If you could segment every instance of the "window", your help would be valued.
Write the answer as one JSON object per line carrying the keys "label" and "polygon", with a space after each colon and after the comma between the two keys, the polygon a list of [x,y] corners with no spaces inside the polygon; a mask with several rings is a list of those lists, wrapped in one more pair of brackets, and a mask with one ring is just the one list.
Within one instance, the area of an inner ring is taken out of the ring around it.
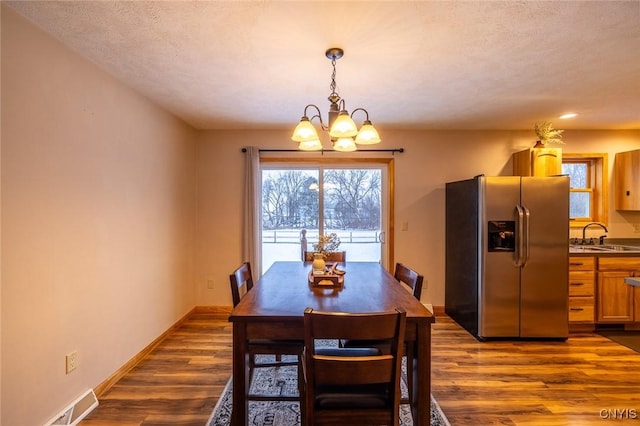
{"label": "window", "polygon": [[[320,234],[336,233],[341,241],[339,249],[347,251],[347,261],[372,261],[386,263],[389,249],[385,236],[388,232],[390,198],[388,193],[390,165],[385,162],[358,163],[336,162],[277,162],[262,159],[262,266],[265,271],[276,260],[301,260],[301,250],[312,250]],[[305,249],[301,246],[305,239],[307,243]]]}
{"label": "window", "polygon": [[607,154],[565,154],[563,156],[562,173],[568,175],[570,179],[570,227],[581,227],[590,222],[598,222],[606,224],[607,218],[606,191],[607,185]]}

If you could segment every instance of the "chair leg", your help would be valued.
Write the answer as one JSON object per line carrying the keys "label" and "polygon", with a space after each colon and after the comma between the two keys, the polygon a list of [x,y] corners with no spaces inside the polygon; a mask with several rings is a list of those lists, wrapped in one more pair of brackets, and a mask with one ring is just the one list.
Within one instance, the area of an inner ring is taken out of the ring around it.
{"label": "chair leg", "polygon": [[298,389],[300,401],[300,414],[301,426],[307,426],[306,411],[306,394],[305,387],[304,374],[302,365],[303,359],[303,355],[301,352],[298,356],[297,375],[298,385]]}
{"label": "chair leg", "polygon": [[412,398],[414,391],[413,385],[414,385],[413,371],[414,357],[413,345],[414,344],[410,343],[405,345],[406,362],[407,372],[407,376],[408,398],[410,404],[412,402]]}

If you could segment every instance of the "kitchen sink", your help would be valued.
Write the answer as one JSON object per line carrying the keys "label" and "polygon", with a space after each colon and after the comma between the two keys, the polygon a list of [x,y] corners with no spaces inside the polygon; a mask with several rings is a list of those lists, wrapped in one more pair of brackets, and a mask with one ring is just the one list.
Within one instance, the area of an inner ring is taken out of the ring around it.
{"label": "kitchen sink", "polygon": [[604,245],[600,246],[597,246],[603,248],[607,250],[616,251],[640,251],[640,247],[621,245]]}
{"label": "kitchen sink", "polygon": [[590,252],[636,252],[640,253],[640,247],[634,246],[604,244],[606,245],[578,245],[572,244],[571,249],[575,251]]}
{"label": "kitchen sink", "polygon": [[571,245],[571,249],[583,251],[612,251],[612,250],[608,248],[604,248],[603,246],[589,245]]}

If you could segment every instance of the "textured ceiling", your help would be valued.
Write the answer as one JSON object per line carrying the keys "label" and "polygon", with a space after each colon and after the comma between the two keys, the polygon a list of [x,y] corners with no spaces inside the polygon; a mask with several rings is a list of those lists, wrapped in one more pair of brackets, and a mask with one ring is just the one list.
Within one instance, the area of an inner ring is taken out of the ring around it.
{"label": "textured ceiling", "polygon": [[[348,110],[365,107],[376,127],[414,129],[527,129],[542,120],[553,121],[556,128],[602,129],[640,129],[640,0],[625,2],[532,1],[324,2],[240,1],[92,1],[7,1],[3,2],[137,91],[199,129],[294,128],[306,104],[315,103],[327,114],[331,64],[323,53],[331,46],[343,47],[345,55],[337,64],[338,93],[345,99]],[[574,120],[557,123],[557,116],[570,110],[581,114]]]}

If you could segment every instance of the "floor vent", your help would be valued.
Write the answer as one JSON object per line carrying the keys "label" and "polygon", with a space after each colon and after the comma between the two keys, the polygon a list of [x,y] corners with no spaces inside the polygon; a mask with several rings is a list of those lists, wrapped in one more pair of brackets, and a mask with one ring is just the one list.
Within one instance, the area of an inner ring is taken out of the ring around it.
{"label": "floor vent", "polygon": [[46,426],[67,425],[76,425],[94,409],[99,403],[95,394],[92,389],[89,389],[52,419],[44,425]]}

